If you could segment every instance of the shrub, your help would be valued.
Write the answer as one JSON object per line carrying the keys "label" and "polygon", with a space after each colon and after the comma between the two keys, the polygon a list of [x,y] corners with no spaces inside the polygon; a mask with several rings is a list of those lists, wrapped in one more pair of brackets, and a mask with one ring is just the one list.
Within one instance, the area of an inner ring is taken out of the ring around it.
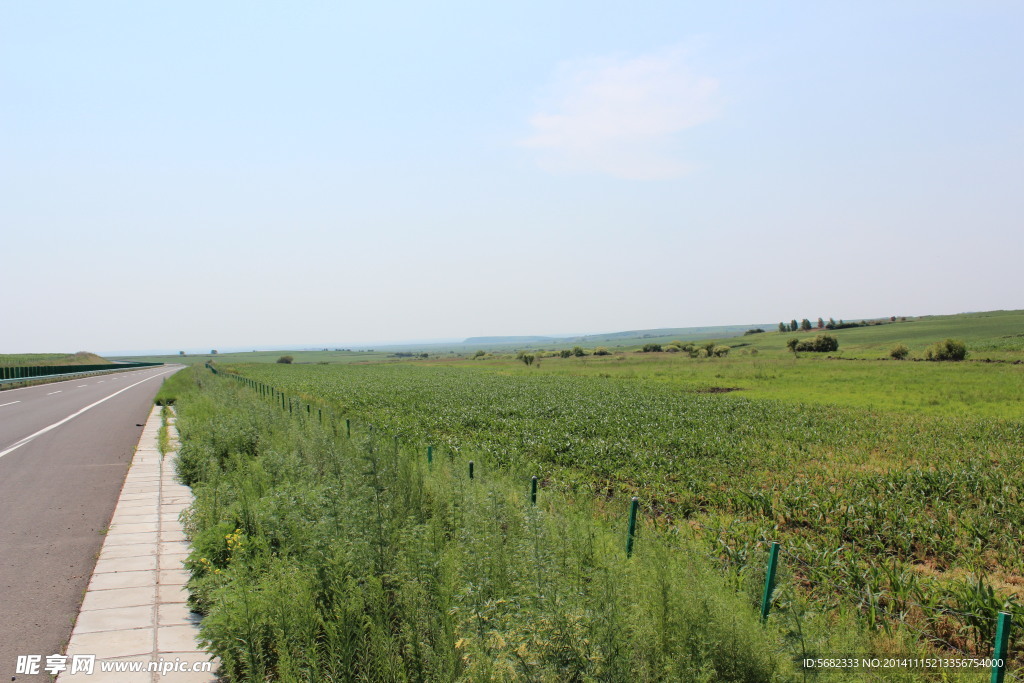
{"label": "shrub", "polygon": [[276,362],[283,364],[291,364],[294,360],[293,356],[289,355],[285,355],[278,358]]}
{"label": "shrub", "polygon": [[486,351],[482,350],[477,350],[474,355],[473,358],[475,359],[484,357],[486,355]]}
{"label": "shrub", "polygon": [[752,328],[754,329],[749,329],[744,332],[744,336],[763,333],[766,331],[761,328]]}
{"label": "shrub", "polygon": [[648,343],[643,346],[642,349],[643,352],[661,352],[663,349],[661,344],[655,343]]}
{"label": "shrub", "polygon": [[903,344],[897,344],[890,349],[889,354],[892,359],[899,360],[905,359],[909,354],[909,348]]}
{"label": "shrub", "polygon": [[568,358],[572,355],[572,351],[569,349],[563,349],[558,352],[558,355],[562,358]]}
{"label": "shrub", "polygon": [[795,352],[805,351],[810,352],[827,352],[836,351],[839,346],[838,339],[832,335],[826,334],[820,334],[812,339],[801,340],[795,339],[791,339],[786,343],[789,350]]}
{"label": "shrub", "polygon": [[959,361],[965,359],[967,355],[967,348],[963,341],[952,339],[946,339],[940,342],[937,342],[928,347],[925,352],[925,357],[928,360],[941,361]]}
{"label": "shrub", "polygon": [[727,355],[731,349],[731,347],[724,345],[717,345],[712,348],[711,353],[713,355],[716,357],[723,357]]}
{"label": "shrub", "polygon": [[587,355],[583,348],[579,346],[574,346],[572,350],[572,355],[578,357],[586,356]]}
{"label": "shrub", "polygon": [[598,356],[610,355],[610,351],[605,347],[598,347],[594,349],[593,355]]}

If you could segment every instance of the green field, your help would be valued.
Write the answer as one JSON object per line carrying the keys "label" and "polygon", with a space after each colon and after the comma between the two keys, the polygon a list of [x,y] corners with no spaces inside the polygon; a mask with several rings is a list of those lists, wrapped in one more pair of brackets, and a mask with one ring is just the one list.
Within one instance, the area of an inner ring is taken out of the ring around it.
{"label": "green field", "polygon": [[[321,365],[219,364],[220,368],[285,393],[298,418],[333,431],[349,418],[363,438],[372,423],[376,439],[395,437],[408,458],[432,444],[447,462],[475,462],[515,489],[537,475],[545,494],[588,509],[600,520],[617,519],[630,495],[638,496],[650,534],[675,536],[717,560],[721,574],[750,592],[752,576],[763,568],[765,542],[781,541],[788,599],[779,601],[778,620],[812,613],[833,621],[814,637],[843,638],[863,627],[868,641],[858,646],[876,652],[905,651],[904,638],[939,652],[984,655],[990,651],[996,613],[1003,608],[1024,622],[1024,552],[1018,539],[1024,520],[1019,472],[1024,465],[1023,352],[1013,345],[1024,327],[1020,311],[929,318],[838,331],[840,354],[789,353],[784,346],[789,334],[769,333],[741,337],[725,358],[691,358],[685,353],[618,351],[606,356],[542,357],[530,367],[510,355],[471,359]],[[927,345],[951,335],[966,341],[971,354],[962,363],[880,360],[893,343],[905,343],[918,356]],[[248,389],[251,399],[280,408],[280,395],[260,397]],[[1017,630],[1011,638],[1017,653],[1024,640]]]}

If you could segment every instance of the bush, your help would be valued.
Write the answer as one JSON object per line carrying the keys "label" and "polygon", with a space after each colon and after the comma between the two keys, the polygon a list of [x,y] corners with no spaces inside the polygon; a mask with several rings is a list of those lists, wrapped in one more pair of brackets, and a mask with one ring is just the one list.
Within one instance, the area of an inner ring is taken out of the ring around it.
{"label": "bush", "polygon": [[946,339],[940,342],[937,342],[928,347],[925,352],[925,359],[932,361],[957,361],[964,360],[967,355],[967,348],[963,341],[952,339]]}
{"label": "bush", "polygon": [[605,347],[598,347],[594,349],[593,355],[597,356],[601,356],[610,355],[610,351]]}
{"label": "bush", "polygon": [[583,348],[579,346],[574,346],[572,350],[572,355],[578,357],[586,356],[587,355]]}
{"label": "bush", "polygon": [[522,362],[528,366],[532,365],[535,360],[535,355],[523,353],[519,358]]}
{"label": "bush", "polygon": [[289,355],[285,355],[278,358],[276,362],[282,364],[291,364],[294,360],[293,356]]}
{"label": "bush", "polygon": [[477,350],[472,358],[476,359],[484,357],[486,355],[486,351],[482,350]]}
{"label": "bush", "polygon": [[803,351],[812,352],[829,352],[836,351],[839,346],[838,339],[832,335],[824,334],[820,334],[812,339],[803,340],[791,339],[786,343],[790,351],[797,352]]}
{"label": "bush", "polygon": [[763,333],[766,331],[761,328],[753,328],[745,331],[743,336],[748,336],[750,335]]}
{"label": "bush", "polygon": [[723,357],[727,355],[731,349],[731,347],[724,345],[717,345],[712,348],[711,354],[716,357]]}
{"label": "bush", "polygon": [[903,344],[897,344],[890,349],[889,354],[892,359],[899,360],[905,359],[909,354],[909,348]]}
{"label": "bush", "polygon": [[642,349],[643,352],[660,352],[663,350],[661,344],[655,343],[648,343],[643,346]]}
{"label": "bush", "polygon": [[568,358],[572,355],[572,351],[569,349],[563,349],[558,352],[558,355],[562,358]]}

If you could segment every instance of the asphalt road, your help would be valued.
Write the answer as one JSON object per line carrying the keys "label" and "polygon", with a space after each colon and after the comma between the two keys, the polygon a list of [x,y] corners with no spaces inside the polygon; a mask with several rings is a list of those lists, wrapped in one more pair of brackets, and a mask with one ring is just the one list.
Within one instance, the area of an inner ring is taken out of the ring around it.
{"label": "asphalt road", "polygon": [[181,367],[172,366],[96,376],[0,392],[0,676],[0,680],[46,680],[50,676],[26,676],[15,673],[17,655],[47,655],[62,652],[67,642],[100,549],[138,440],[162,380]]}

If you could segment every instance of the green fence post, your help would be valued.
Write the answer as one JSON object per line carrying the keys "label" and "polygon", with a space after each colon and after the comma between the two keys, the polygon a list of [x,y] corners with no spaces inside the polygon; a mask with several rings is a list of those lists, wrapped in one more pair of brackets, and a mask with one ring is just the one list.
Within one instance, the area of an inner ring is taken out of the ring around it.
{"label": "green fence post", "polygon": [[990,683],[1003,683],[1006,671],[1006,661],[1008,653],[1008,640],[1011,623],[1011,615],[1006,612],[1000,612],[998,616],[997,627],[994,646],[993,657],[993,663],[991,672]]}
{"label": "green fence post", "polygon": [[627,558],[631,557],[633,550],[636,527],[636,521],[638,506],[638,497],[633,496],[631,500],[628,525],[626,549]]}
{"label": "green fence post", "polygon": [[351,438],[351,423],[350,419],[346,419],[345,421],[346,429],[346,436],[347,438]]}
{"label": "green fence post", "polygon": [[761,608],[761,620],[766,622],[770,609],[772,594],[774,590],[779,549],[779,542],[771,542],[768,564],[763,593]]}
{"label": "green fence post", "polygon": [[537,492],[537,484],[538,480],[536,476],[532,476],[531,481],[531,504],[536,506]]}
{"label": "green fence post", "polygon": [[474,479],[474,463],[473,461],[469,461],[469,477],[471,480]]}
{"label": "green fence post", "polygon": [[322,417],[322,408],[318,408],[318,421],[321,425],[323,420]]}
{"label": "green fence post", "polygon": [[427,463],[431,465],[433,458],[433,447],[432,445],[427,447]]}

